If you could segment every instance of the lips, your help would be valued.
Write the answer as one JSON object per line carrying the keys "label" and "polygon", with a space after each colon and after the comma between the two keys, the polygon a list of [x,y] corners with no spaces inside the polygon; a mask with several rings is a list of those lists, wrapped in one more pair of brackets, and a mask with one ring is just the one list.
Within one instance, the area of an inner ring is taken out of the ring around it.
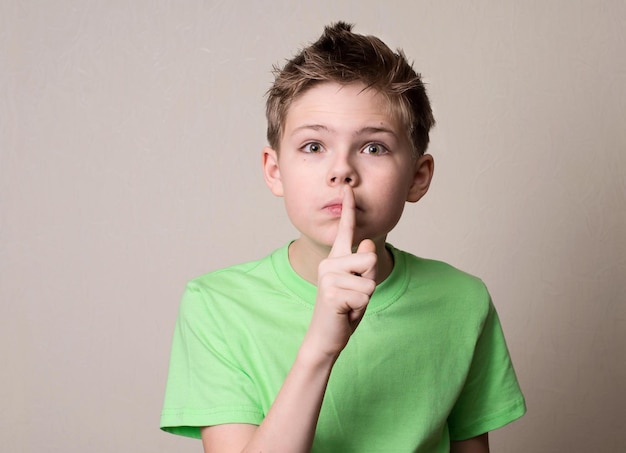
{"label": "lips", "polygon": [[[340,215],[342,210],[343,203],[343,199],[337,198],[339,199],[334,199],[325,204],[322,209],[336,215]],[[355,207],[356,212],[357,211],[361,211],[362,210],[357,204]]]}
{"label": "lips", "polygon": [[337,208],[341,209],[343,202],[343,200],[341,199],[336,199],[332,200],[323,206],[323,209],[331,209],[329,208],[337,209]]}
{"label": "lips", "polygon": [[330,213],[332,215],[336,216],[340,216],[342,212],[342,205],[341,203],[337,204],[331,204],[333,203],[326,205],[323,209]]}

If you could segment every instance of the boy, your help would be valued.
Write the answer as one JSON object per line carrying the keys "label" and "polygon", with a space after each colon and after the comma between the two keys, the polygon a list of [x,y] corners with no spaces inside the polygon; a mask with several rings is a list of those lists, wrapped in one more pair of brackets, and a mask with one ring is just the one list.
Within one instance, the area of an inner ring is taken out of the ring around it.
{"label": "boy", "polygon": [[386,237],[399,220],[406,202],[416,202],[427,192],[433,173],[433,158],[425,152],[434,120],[422,81],[400,51],[396,54],[377,38],[352,33],[351,26],[341,22],[326,28],[321,38],[275,72],[276,78],[267,98],[268,146],[262,151],[265,181],[274,195],[284,197],[287,213],[301,236],[264,259],[204,275],[190,282],[184,295],[175,334],[161,428],[167,431],[202,438],[205,452],[488,452],[488,432],[516,419],[525,413],[525,403],[514,374],[495,310],[481,281],[443,263],[418,258],[386,244]]}

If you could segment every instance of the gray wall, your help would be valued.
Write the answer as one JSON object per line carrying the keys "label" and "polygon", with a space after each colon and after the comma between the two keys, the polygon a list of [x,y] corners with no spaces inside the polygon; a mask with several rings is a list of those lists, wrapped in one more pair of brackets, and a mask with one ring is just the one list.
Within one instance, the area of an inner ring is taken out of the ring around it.
{"label": "gray wall", "polygon": [[260,170],[260,150],[265,143],[263,105],[272,63],[279,63],[319,35],[324,24],[340,19],[357,23],[356,31],[380,35],[393,47],[403,47],[427,81],[438,122],[430,150],[437,162],[432,191],[417,205],[411,205],[390,239],[395,245],[423,256],[446,260],[483,278],[493,293],[529,407],[527,417],[491,435],[495,452],[577,452],[626,450],[623,432],[626,372],[626,131],[626,1],[319,1],[303,3],[280,1],[0,1],[0,384],[0,440],[6,452],[198,452],[201,443],[161,433],[158,426],[172,331],[185,280],[217,268],[262,256],[295,236],[281,205],[264,186]]}

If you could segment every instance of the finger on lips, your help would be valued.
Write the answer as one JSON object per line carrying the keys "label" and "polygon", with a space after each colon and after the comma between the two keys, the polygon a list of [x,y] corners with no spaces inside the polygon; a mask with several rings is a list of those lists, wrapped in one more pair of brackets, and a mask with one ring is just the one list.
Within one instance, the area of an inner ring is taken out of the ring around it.
{"label": "finger on lips", "polygon": [[355,201],[352,189],[349,185],[345,185],[343,190],[342,209],[338,227],[338,231],[329,256],[334,257],[343,256],[352,254],[352,247],[355,225]]}

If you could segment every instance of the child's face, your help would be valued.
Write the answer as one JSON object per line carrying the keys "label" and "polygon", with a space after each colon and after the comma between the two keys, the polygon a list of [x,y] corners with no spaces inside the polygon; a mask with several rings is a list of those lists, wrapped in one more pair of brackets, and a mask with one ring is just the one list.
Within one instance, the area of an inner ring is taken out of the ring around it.
{"label": "child's face", "polygon": [[406,201],[416,202],[427,191],[432,173],[432,158],[428,155],[415,158],[405,128],[391,115],[386,99],[375,90],[365,90],[362,84],[341,85],[329,82],[312,87],[293,102],[287,114],[279,154],[267,147],[264,151],[264,168],[266,180],[274,195],[284,196],[287,212],[294,226],[300,231],[302,239],[319,246],[331,247],[334,241],[341,212],[343,185],[348,184],[352,187],[356,202],[356,225],[354,237],[355,244],[368,237],[379,245],[384,243],[387,234],[400,219]]}

